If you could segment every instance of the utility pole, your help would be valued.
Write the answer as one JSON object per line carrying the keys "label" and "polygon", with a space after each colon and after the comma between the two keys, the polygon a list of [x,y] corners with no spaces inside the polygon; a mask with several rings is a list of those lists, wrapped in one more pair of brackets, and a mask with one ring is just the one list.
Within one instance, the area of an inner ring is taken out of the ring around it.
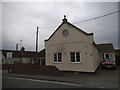
{"label": "utility pole", "polygon": [[38,63],[37,60],[38,48],[38,31],[39,27],[37,26],[36,39],[36,58],[34,64],[37,64]]}
{"label": "utility pole", "polygon": [[36,38],[36,52],[38,52],[38,31],[39,27],[37,26]]}

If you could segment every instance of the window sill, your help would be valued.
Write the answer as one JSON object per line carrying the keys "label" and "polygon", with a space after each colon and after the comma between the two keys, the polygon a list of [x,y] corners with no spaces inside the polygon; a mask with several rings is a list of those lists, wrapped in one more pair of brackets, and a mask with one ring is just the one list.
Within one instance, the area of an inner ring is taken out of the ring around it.
{"label": "window sill", "polygon": [[62,64],[62,62],[52,62],[55,64]]}
{"label": "window sill", "polygon": [[70,62],[70,64],[83,64],[80,62]]}

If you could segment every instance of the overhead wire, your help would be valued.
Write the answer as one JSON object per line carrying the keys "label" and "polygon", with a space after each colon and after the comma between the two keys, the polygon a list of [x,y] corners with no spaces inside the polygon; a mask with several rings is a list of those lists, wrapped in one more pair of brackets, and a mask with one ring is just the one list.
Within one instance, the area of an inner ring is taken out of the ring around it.
{"label": "overhead wire", "polygon": [[120,12],[120,11],[116,11],[114,12],[100,16],[93,18],[81,21],[77,22],[72,23],[74,24],[81,23],[93,20],[97,19],[111,15],[116,13]]}
{"label": "overhead wire", "polygon": [[[85,20],[72,23],[72,24],[76,24],[86,22],[95,20],[101,18],[114,14],[120,12],[120,11],[117,11],[113,12],[103,15],[89,19]],[[58,26],[50,26],[48,27],[40,27],[41,29],[50,28],[54,28]]]}

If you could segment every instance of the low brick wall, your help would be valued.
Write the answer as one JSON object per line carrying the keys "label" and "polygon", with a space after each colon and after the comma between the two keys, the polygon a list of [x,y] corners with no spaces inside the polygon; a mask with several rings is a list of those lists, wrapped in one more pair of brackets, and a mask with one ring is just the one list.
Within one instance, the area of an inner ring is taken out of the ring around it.
{"label": "low brick wall", "polygon": [[42,66],[38,65],[24,64],[14,64],[14,73],[18,73],[31,74],[42,75],[46,75],[59,76],[65,76],[64,72],[62,72],[54,66]]}
{"label": "low brick wall", "polygon": [[14,68],[14,65],[12,64],[0,64],[0,70],[8,70],[8,67],[10,69]]}

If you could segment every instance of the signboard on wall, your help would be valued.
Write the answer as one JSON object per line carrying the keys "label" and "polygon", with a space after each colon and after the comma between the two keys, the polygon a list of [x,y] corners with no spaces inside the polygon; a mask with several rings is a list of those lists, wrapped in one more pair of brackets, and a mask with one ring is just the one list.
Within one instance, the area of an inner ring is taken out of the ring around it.
{"label": "signboard on wall", "polygon": [[12,58],[12,52],[7,52],[7,59],[11,60]]}

